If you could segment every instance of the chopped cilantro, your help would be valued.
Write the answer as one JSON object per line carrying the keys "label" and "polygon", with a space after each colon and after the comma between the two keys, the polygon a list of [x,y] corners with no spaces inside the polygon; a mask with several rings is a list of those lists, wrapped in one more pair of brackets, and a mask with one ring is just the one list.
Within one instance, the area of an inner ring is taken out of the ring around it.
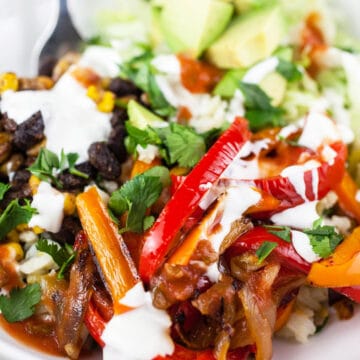
{"label": "chopped cilantro", "polygon": [[142,90],[147,93],[152,108],[159,116],[170,116],[174,114],[175,110],[166,100],[157,84],[155,77],[156,71],[151,64],[151,60],[153,59],[153,55],[151,51],[145,51],[144,53],[121,65],[120,69],[124,76],[129,79]]}
{"label": "chopped cilantro", "polygon": [[109,202],[109,208],[116,216],[120,216],[128,211],[125,229],[120,230],[123,232],[125,231],[142,232],[151,226],[155,218],[146,215],[146,210],[157,201],[162,191],[163,183],[169,183],[170,181],[168,170],[163,167],[157,167],[135,177],[126,183],[119,189],[112,193]]}
{"label": "chopped cilantro", "polygon": [[67,244],[63,247],[58,244],[54,242],[44,238],[40,238],[36,245],[37,250],[44,252],[48,254],[52,257],[54,261],[60,268],[58,275],[59,279],[63,278],[65,272],[69,266],[74,260],[76,256],[76,254],[72,248],[72,247]]}
{"label": "chopped cilantro", "polygon": [[256,253],[257,258],[258,256],[258,263],[261,264],[270,254],[278,245],[276,242],[264,241],[261,245],[257,250]]}
{"label": "chopped cilantro", "polygon": [[41,288],[39,284],[32,284],[22,288],[16,288],[10,291],[10,296],[0,295],[0,309],[4,317],[7,321],[11,323],[21,321],[26,319],[33,315],[35,310],[35,306],[40,302],[41,298]]}
{"label": "chopped cilantro", "polygon": [[250,126],[252,130],[256,131],[266,127],[275,126],[280,126],[284,123],[282,118],[283,110],[277,107],[271,106],[271,100],[267,94],[257,85],[243,82],[239,81],[239,87],[243,94],[244,94],[245,100],[246,113],[245,116],[249,121]]}
{"label": "chopped cilantro", "polygon": [[61,172],[68,168],[71,174],[85,178],[88,178],[88,175],[79,171],[75,167],[76,160],[78,159],[79,155],[75,153],[66,154],[62,151],[59,159],[57,155],[51,151],[45,148],[41,148],[38,156],[34,163],[28,168],[30,172],[42,180],[47,181],[54,183],[57,187],[61,188],[62,186],[61,182],[56,178],[57,173]]}
{"label": "chopped cilantro", "polygon": [[301,72],[295,64],[289,61],[284,60],[280,58],[279,59],[279,63],[276,69],[277,72],[290,82],[294,82],[299,80],[303,77]]}
{"label": "chopped cilantro", "polygon": [[165,137],[164,143],[168,151],[169,155],[170,164],[178,163],[182,167],[192,167],[196,165],[198,161],[202,158],[205,153],[206,149],[205,142],[203,138],[190,128],[176,123],[171,123],[170,127],[170,131]]}
{"label": "chopped cilantro", "polygon": [[268,231],[268,232],[280,238],[285,241],[290,243],[291,241],[291,232],[290,227],[286,226],[270,225],[266,225],[264,226]]}
{"label": "chopped cilantro", "polygon": [[144,147],[149,144],[157,145],[160,149],[160,153],[169,165],[177,164],[183,167],[193,167],[202,157],[206,151],[206,146],[204,138],[195,132],[192,128],[175,123],[172,123],[168,126],[160,128],[153,128],[149,126],[144,129],[140,129],[134,126],[129,122],[126,122],[126,128],[129,135],[126,141],[127,150],[131,153],[135,153],[136,145],[139,144]]}
{"label": "chopped cilantro", "polygon": [[4,197],[5,193],[7,192],[10,187],[10,185],[8,184],[0,183],[0,202]]}
{"label": "chopped cilantro", "polygon": [[18,199],[15,199],[9,203],[9,204],[3,212],[0,217],[0,241],[12,230],[17,226],[21,224],[25,224],[29,222],[33,214],[35,214],[36,210],[30,206],[29,202],[26,200],[24,205],[20,205]]}
{"label": "chopped cilantro", "polygon": [[322,219],[320,218],[313,223],[313,229],[305,229],[304,233],[308,235],[312,247],[315,253],[321,257],[325,258],[331,255],[334,251],[338,244],[343,240],[343,236],[337,233],[333,226],[322,226]]}

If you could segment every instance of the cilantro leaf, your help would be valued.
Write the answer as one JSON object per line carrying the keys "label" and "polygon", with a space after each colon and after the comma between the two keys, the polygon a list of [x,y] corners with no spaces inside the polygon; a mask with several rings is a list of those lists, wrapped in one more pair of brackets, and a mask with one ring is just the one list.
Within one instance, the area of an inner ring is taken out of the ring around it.
{"label": "cilantro leaf", "polygon": [[166,137],[164,142],[167,148],[169,154],[170,164],[178,163],[182,167],[193,167],[203,156],[205,154],[206,148],[204,139],[194,131],[188,127],[180,125],[175,123],[171,123],[170,127],[171,131]]}
{"label": "cilantro leaf", "polygon": [[73,153],[65,154],[63,150],[61,152],[60,158],[53,152],[45,148],[41,148],[38,156],[34,163],[28,168],[29,171],[40,179],[55,184],[58,188],[62,188],[62,184],[60,182],[57,178],[57,174],[63,171],[67,168],[69,168],[69,172],[74,175],[87,179],[88,175],[80,171],[75,168],[75,164],[79,156],[77,153]]}
{"label": "cilantro leaf", "polygon": [[4,317],[7,321],[11,323],[21,321],[26,319],[33,315],[35,310],[35,306],[40,302],[41,298],[41,288],[39,284],[32,284],[20,289],[18,288],[11,290],[10,296],[0,295],[0,309]]}
{"label": "cilantro leaf", "polygon": [[[135,177],[126,183],[119,189],[112,193],[109,202],[109,208],[116,216],[120,216],[128,211],[126,225],[122,231],[142,232],[152,225],[154,218],[146,215],[146,210],[157,201],[162,191],[163,185],[162,183],[169,183],[170,179],[165,179],[166,175],[165,176],[166,171],[162,172],[158,166],[156,170],[151,169],[148,171]],[[153,176],[157,173],[160,176]]]}
{"label": "cilantro leaf", "polygon": [[132,81],[138,87],[142,90],[147,93],[151,105],[154,111],[161,116],[170,116],[174,114],[175,110],[168,102],[163,95],[156,81],[155,76],[156,71],[151,64],[151,61],[154,57],[151,51],[147,51],[142,54],[121,65],[120,68],[124,76]]}
{"label": "cilantro leaf", "polygon": [[276,242],[264,241],[261,245],[257,250],[256,253],[257,258],[258,256],[258,263],[261,264],[270,254],[278,245]]}
{"label": "cilantro leaf", "polygon": [[5,193],[7,192],[10,187],[10,185],[8,184],[0,183],[0,202],[4,197]]}
{"label": "cilantro leaf", "polygon": [[332,226],[321,226],[322,220],[321,218],[313,223],[313,229],[303,229],[304,233],[307,234],[310,240],[310,243],[313,249],[316,254],[323,258],[327,258],[332,254],[339,243],[343,240],[343,236],[335,231],[335,228]]}
{"label": "cilantro leaf", "polygon": [[286,226],[268,225],[263,226],[268,230],[268,232],[276,236],[289,243],[291,242],[291,231],[290,227]]}
{"label": "cilantro leaf", "polygon": [[279,58],[279,62],[277,68],[276,66],[276,71],[281,75],[287,80],[290,82],[294,82],[299,80],[303,77],[301,72],[296,65],[291,62],[287,61],[283,59]]}
{"label": "cilantro leaf", "polygon": [[127,132],[128,132],[129,136],[134,142],[134,143],[139,144],[144,147],[149,144],[158,145],[160,145],[162,141],[161,140],[158,134],[155,129],[154,129],[149,126],[148,127],[144,129],[140,129],[134,126],[128,121],[125,124]]}
{"label": "cilantro leaf", "polygon": [[176,111],[175,110],[168,102],[165,98],[161,91],[156,82],[155,75],[150,72],[149,71],[148,78],[148,94],[150,103],[152,107],[158,115],[163,116],[170,116],[174,115]]}
{"label": "cilantro leaf", "polygon": [[54,261],[60,268],[58,275],[59,280],[64,277],[64,274],[70,264],[75,260],[76,254],[72,248],[72,247],[67,244],[63,247],[56,243],[45,238],[40,238],[36,245],[37,250],[44,252],[48,254],[52,257]]}
{"label": "cilantro leaf", "polygon": [[268,110],[273,108],[271,104],[271,100],[269,96],[257,85],[251,83],[239,82],[239,87],[244,95],[245,99],[245,106],[250,109],[264,110]]}
{"label": "cilantro leaf", "polygon": [[136,145],[139,144],[143,147],[145,147],[149,144],[151,144],[159,146],[160,155],[164,158],[169,165],[177,163],[179,166],[186,167],[193,167],[202,157],[206,151],[206,146],[204,138],[189,127],[181,125],[176,123],[172,123],[168,126],[159,128],[153,128],[149,126],[144,129],[140,129],[134,126],[128,121],[125,125],[128,133],[128,137],[126,141],[126,145],[127,149],[130,153],[134,153],[136,149]]}
{"label": "cilantro leaf", "polygon": [[283,110],[277,107],[273,107],[271,104],[271,99],[258,85],[249,83],[242,82],[240,81],[238,85],[243,94],[245,98],[245,102],[246,112],[245,116],[249,121],[250,126],[253,131],[256,131],[266,127],[275,126],[279,126],[283,124]]}
{"label": "cilantro leaf", "polygon": [[56,154],[51,151],[44,148],[41,148],[38,156],[35,161],[28,169],[32,174],[36,176],[40,179],[46,181],[53,182],[56,186],[60,186],[59,182],[56,178],[55,173],[56,169],[59,169],[60,165],[60,161]]}
{"label": "cilantro leaf", "polygon": [[3,212],[0,217],[0,241],[12,230],[17,226],[21,224],[26,224],[31,220],[32,215],[36,213],[36,209],[32,208],[31,207],[28,201],[26,201],[25,205],[20,205],[17,198],[9,203]]}

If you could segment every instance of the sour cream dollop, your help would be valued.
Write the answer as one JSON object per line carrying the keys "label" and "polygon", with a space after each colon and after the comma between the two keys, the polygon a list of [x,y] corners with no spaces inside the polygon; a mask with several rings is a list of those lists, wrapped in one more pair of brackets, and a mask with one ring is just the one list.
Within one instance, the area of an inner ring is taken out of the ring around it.
{"label": "sour cream dollop", "polygon": [[157,309],[152,305],[152,301],[150,293],[144,291],[142,283],[138,283],[128,292],[122,301],[122,304],[135,308],[122,314],[114,316],[107,325],[102,336],[105,346],[103,350],[103,356],[104,360],[149,360],[159,355],[163,356],[172,354],[174,350],[174,344],[170,336],[171,319],[165,311]]}

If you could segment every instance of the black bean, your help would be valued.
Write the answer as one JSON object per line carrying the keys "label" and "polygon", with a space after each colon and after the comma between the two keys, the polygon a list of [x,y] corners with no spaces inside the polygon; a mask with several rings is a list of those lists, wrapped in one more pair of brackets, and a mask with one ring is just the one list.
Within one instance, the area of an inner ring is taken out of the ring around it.
{"label": "black bean", "polygon": [[118,97],[122,97],[130,95],[134,95],[139,96],[142,92],[135,84],[128,80],[122,79],[118,77],[119,78],[113,78],[110,83],[109,88],[110,91],[114,93]]}
{"label": "black bean", "polygon": [[7,116],[7,113],[4,113],[2,117],[0,123],[2,128],[7,132],[12,133],[16,131],[17,127],[17,123],[12,119]]}
{"label": "black bean", "polygon": [[77,233],[81,230],[81,226],[80,222],[78,218],[73,216],[68,216],[63,219],[63,222],[60,231],[56,233],[49,233],[49,238],[54,240],[62,244],[68,243],[66,244],[72,244],[74,243]]}
{"label": "black bean", "polygon": [[115,180],[119,177],[121,173],[121,169],[120,164],[118,160],[114,154],[105,142],[94,142],[90,147],[88,151],[89,157],[89,161],[94,168],[98,170],[99,174],[104,178],[110,180]]}
{"label": "black bean", "polygon": [[22,150],[26,151],[44,138],[44,123],[42,115],[40,111],[38,111],[25,121],[18,126],[15,132],[13,141],[16,147]]}
{"label": "black bean", "polygon": [[21,170],[16,171],[12,179],[11,184],[13,187],[18,188],[25,184],[29,181],[31,174],[28,170],[23,169]]}
{"label": "black bean", "polygon": [[58,178],[62,185],[64,190],[73,190],[80,189],[87,185],[91,179],[95,178],[95,170],[89,162],[85,162],[75,166],[76,169],[85,174],[88,175],[88,178],[79,177],[79,176],[71,174],[68,170],[65,171],[58,176]]}
{"label": "black bean", "polygon": [[32,194],[32,192],[28,183],[24,183],[20,186],[16,187],[10,187],[10,188],[6,193],[3,199],[0,203],[0,207],[3,211],[12,200],[18,199],[20,204],[24,204],[24,199],[28,199],[31,200]]}
{"label": "black bean", "polygon": [[115,127],[112,130],[109,137],[108,141],[108,145],[119,161],[121,163],[123,163],[127,158],[127,154],[126,149],[124,144],[124,140],[126,136],[126,130],[124,124],[120,124]]}
{"label": "black bean", "polygon": [[128,118],[127,110],[123,108],[115,108],[115,109],[112,116],[110,120],[112,127],[115,127],[124,123]]}

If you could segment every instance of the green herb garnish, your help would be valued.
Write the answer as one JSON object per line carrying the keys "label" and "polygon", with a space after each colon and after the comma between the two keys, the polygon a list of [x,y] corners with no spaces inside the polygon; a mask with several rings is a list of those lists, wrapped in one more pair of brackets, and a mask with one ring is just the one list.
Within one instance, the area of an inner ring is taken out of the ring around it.
{"label": "green herb garnish", "polygon": [[334,226],[322,226],[322,219],[320,218],[313,223],[313,229],[307,229],[303,230],[305,234],[307,234],[310,240],[311,245],[315,253],[321,257],[326,258],[332,254],[339,243],[343,240],[343,236],[336,232]]}
{"label": "green herb garnish", "polygon": [[41,298],[41,288],[39,284],[32,284],[22,288],[16,288],[10,291],[10,296],[0,295],[0,309],[5,319],[10,323],[17,322],[24,320],[28,318],[34,314],[35,310],[35,306],[40,302]]}
{"label": "green herb garnish", "polygon": [[9,203],[9,204],[0,216],[0,241],[12,230],[21,224],[27,224],[30,220],[32,216],[36,213],[36,209],[32,208],[28,200],[25,200],[25,205],[20,205],[18,199],[15,199]]}
{"label": "green herb garnish", "polygon": [[265,240],[257,250],[256,253],[257,258],[258,256],[258,263],[261,264],[270,254],[278,245],[276,242],[266,241]]}
{"label": "green herb garnish", "polygon": [[109,209],[118,217],[127,212],[126,226],[120,232],[131,231],[139,233],[144,231],[150,227],[154,221],[154,217],[146,215],[146,210],[158,200],[163,188],[163,184],[170,184],[170,178],[168,169],[164,167],[154,167],[148,171],[135,177],[126,183],[119,189],[112,193],[109,202]]}

